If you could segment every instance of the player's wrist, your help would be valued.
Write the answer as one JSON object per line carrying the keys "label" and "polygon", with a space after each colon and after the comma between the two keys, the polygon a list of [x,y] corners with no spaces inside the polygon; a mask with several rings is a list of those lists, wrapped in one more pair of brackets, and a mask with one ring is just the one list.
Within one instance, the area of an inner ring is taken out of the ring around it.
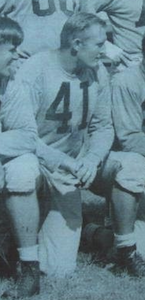
{"label": "player's wrist", "polygon": [[101,162],[102,162],[100,157],[97,155],[91,152],[90,152],[86,155],[86,159],[92,163],[93,163],[94,167],[95,165],[97,169],[101,164]]}
{"label": "player's wrist", "polygon": [[66,159],[61,162],[60,167],[61,168],[67,170],[65,171],[69,171],[74,174],[76,170],[76,163],[74,159],[70,157],[67,157]]}

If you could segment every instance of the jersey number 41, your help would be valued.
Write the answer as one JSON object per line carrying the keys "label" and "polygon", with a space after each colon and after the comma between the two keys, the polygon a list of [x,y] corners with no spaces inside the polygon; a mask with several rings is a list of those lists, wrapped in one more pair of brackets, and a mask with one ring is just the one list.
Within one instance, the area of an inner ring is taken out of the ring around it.
{"label": "jersey number 41", "polygon": [[[72,117],[72,112],[69,111],[70,103],[70,83],[68,82],[63,82],[57,95],[53,103],[52,103],[47,111],[46,116],[46,120],[62,121],[62,125],[57,129],[57,133],[64,133],[68,132],[70,127],[69,128],[68,122]],[[82,89],[83,103],[83,108],[82,119],[81,123],[78,127],[79,130],[84,129],[85,129],[87,125],[88,105],[88,82],[83,82],[81,83],[80,84],[80,88]],[[63,111],[62,113],[58,113],[56,112],[57,108],[61,101],[63,101]]]}

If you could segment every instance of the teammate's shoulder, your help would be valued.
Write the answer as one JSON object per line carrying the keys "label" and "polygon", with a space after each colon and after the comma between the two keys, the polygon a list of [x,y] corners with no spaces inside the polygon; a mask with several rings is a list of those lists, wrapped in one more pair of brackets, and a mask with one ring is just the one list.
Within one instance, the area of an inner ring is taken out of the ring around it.
{"label": "teammate's shoulder", "polygon": [[133,87],[137,86],[137,84],[140,84],[143,79],[142,73],[140,69],[140,65],[136,65],[138,66],[133,66],[129,67],[124,70],[120,72],[115,74],[112,79],[112,86]]}
{"label": "teammate's shoulder", "polygon": [[21,78],[25,79],[26,80],[32,80],[44,72],[44,68],[45,69],[48,67],[52,60],[52,55],[51,51],[44,51],[33,55],[29,58],[25,60],[17,73],[16,78],[16,79]]}

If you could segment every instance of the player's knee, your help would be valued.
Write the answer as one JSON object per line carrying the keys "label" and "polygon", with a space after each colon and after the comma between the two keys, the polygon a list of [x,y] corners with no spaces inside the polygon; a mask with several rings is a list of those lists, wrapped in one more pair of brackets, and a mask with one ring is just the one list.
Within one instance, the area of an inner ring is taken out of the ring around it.
{"label": "player's knee", "polygon": [[116,181],[120,186],[124,188],[130,192],[137,193],[141,193],[144,191],[145,187],[145,159],[142,155],[135,153],[129,152],[131,153],[125,153],[125,151],[122,155],[121,160],[122,169],[117,173],[116,177]]}
{"label": "player's knee", "polygon": [[36,187],[36,181],[40,174],[39,171],[39,164],[36,156],[32,154],[27,154],[12,160],[11,161],[4,165],[5,174],[5,178],[6,190],[11,193],[29,193],[34,191]]}

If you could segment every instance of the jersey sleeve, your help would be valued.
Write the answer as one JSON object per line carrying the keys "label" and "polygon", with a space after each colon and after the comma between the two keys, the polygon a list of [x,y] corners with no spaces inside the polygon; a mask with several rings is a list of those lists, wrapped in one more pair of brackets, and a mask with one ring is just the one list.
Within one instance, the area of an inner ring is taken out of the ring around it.
{"label": "jersey sleeve", "polygon": [[28,100],[27,96],[22,86],[17,82],[10,82],[4,95],[1,104],[0,115],[0,119],[2,127],[2,131],[0,134],[0,154],[1,158],[10,157],[15,157],[24,154],[28,152],[34,152],[36,148],[37,129],[32,109],[31,104]]}
{"label": "jersey sleeve", "polygon": [[103,86],[99,91],[98,95],[97,95],[95,111],[92,117],[88,131],[90,138],[90,142],[89,153],[94,156],[95,156],[100,159],[100,163],[103,161],[108,154],[110,150],[113,143],[114,137],[114,131],[112,123],[111,112],[111,97],[110,88],[108,84],[107,86]]}
{"label": "jersey sleeve", "polygon": [[113,81],[112,88],[112,94],[113,108],[112,106],[113,118],[116,135],[123,151],[131,151],[136,152],[145,156],[145,134],[142,129],[143,116],[141,104],[140,100],[140,96],[133,88],[133,86],[130,86],[130,81],[124,78],[123,83],[119,77]]}

